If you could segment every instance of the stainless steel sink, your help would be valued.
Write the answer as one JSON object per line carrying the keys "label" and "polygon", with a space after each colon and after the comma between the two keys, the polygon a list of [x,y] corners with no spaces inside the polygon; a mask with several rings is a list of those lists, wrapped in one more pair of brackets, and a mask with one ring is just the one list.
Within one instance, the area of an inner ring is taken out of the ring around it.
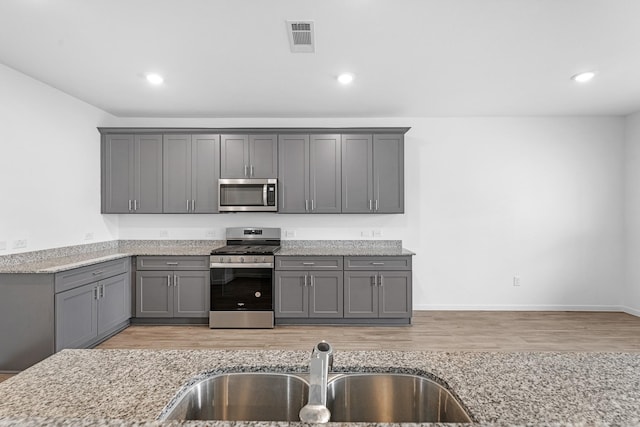
{"label": "stainless steel sink", "polygon": [[214,376],[203,380],[193,385],[173,404],[164,411],[161,420],[215,420],[238,421],[299,421],[298,414],[301,408],[306,404],[308,393],[308,385],[305,380],[295,375],[276,373],[229,373]]}
{"label": "stainless steel sink", "polygon": [[[414,423],[425,422],[454,423],[470,423],[471,419],[462,406],[446,388],[422,376],[390,373],[348,373],[330,375],[327,387],[327,406],[331,413],[330,422]],[[199,381],[183,392],[161,413],[160,420],[214,420],[237,421],[299,421],[299,411],[307,403],[309,386],[306,375],[302,374],[249,372],[219,374]]]}
{"label": "stainless steel sink", "polygon": [[471,423],[470,417],[449,391],[437,383],[426,378],[414,375],[381,373],[383,374],[351,374],[335,377],[328,383],[327,398],[327,406],[331,413],[331,422],[409,423]]}

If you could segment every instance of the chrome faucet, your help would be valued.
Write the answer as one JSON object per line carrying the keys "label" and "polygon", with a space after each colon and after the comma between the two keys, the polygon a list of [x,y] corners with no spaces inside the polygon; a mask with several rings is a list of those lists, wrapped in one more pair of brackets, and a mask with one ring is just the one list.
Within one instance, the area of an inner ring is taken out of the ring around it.
{"label": "chrome faucet", "polygon": [[309,370],[310,382],[308,403],[300,410],[299,415],[301,421],[308,423],[327,423],[332,415],[326,405],[327,399],[327,389],[328,373],[332,369],[333,361],[333,349],[329,343],[322,341],[313,348],[309,364]]}

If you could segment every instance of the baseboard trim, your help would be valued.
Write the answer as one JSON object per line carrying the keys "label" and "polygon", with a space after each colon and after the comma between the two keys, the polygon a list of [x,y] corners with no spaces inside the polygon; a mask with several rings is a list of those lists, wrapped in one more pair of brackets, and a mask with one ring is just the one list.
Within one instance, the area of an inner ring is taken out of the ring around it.
{"label": "baseboard trim", "polygon": [[639,317],[640,317],[640,309],[637,309],[625,306],[622,306],[621,309],[625,313]]}
{"label": "baseboard trim", "polygon": [[640,316],[640,311],[621,306],[605,305],[475,305],[422,304],[414,306],[414,310],[437,311],[598,311],[624,312]]}

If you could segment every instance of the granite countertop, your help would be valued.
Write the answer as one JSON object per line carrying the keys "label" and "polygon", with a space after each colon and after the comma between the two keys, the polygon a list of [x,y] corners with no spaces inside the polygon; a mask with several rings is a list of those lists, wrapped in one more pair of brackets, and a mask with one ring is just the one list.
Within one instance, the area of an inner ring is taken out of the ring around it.
{"label": "granite countertop", "polygon": [[[88,245],[82,245],[4,256],[0,256],[0,274],[25,273],[23,274],[55,273],[107,261],[133,256],[155,255],[178,256],[208,256],[212,250],[224,246],[226,241],[214,240],[178,240],[174,241],[152,240],[124,240]],[[369,241],[335,240],[282,241],[282,248],[276,255],[293,256],[407,256],[416,254],[403,248],[400,241],[388,240]]]}
{"label": "granite countertop", "polygon": [[[335,349],[334,371],[343,372],[373,371],[414,373],[434,377],[445,383],[461,400],[479,425],[623,425],[640,425],[640,354],[624,353],[480,353],[402,352],[391,351],[345,352]],[[0,384],[0,426],[17,424],[32,425],[165,425],[155,421],[169,401],[189,380],[202,373],[252,371],[307,372],[308,351],[153,350],[64,350]],[[257,423],[203,422],[194,421],[188,424],[217,426],[244,425],[255,426]],[[260,425],[304,425],[300,423],[274,423]]]}

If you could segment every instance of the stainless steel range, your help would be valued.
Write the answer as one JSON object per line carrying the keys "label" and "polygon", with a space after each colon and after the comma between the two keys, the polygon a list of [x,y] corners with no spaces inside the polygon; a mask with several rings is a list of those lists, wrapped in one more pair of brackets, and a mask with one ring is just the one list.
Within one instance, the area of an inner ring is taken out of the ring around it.
{"label": "stainless steel range", "polygon": [[235,227],[226,229],[226,246],[212,251],[210,259],[211,287],[211,306],[209,320],[210,328],[274,328],[273,296],[274,254],[280,250],[281,232],[280,228],[243,228]]}

